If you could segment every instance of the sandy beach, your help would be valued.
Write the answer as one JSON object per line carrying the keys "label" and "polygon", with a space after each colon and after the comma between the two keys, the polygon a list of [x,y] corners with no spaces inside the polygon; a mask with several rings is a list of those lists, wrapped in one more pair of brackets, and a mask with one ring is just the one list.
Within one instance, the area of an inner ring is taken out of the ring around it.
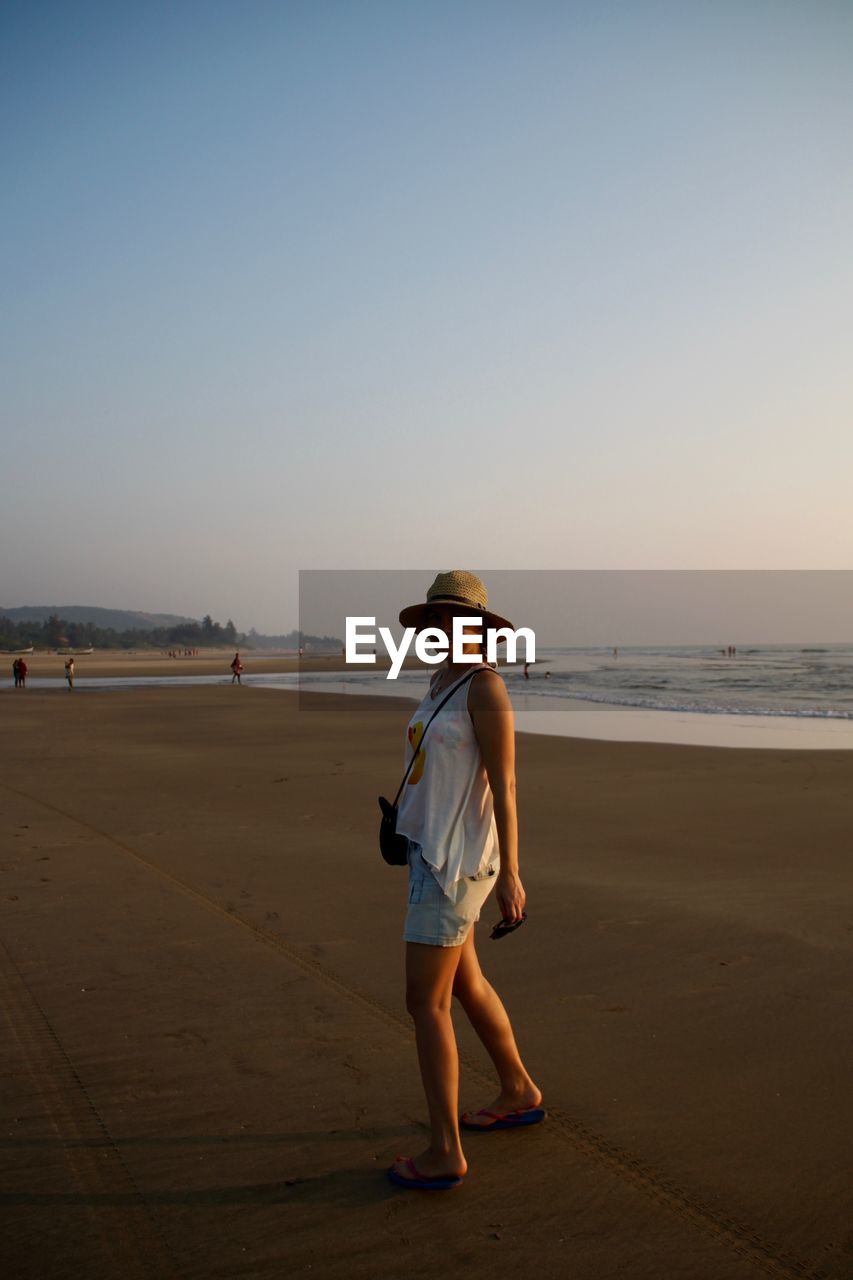
{"label": "sandy beach", "polygon": [[[230,664],[234,656],[235,649],[204,650],[187,657],[180,650],[175,658],[161,651],[96,650],[93,654],[75,654],[75,679],[94,678],[193,676],[230,675]],[[246,675],[284,673],[302,671],[321,672],[347,669],[340,654],[305,656],[301,658],[292,653],[243,651],[241,655]],[[64,679],[64,668],[68,655],[54,652],[38,652],[22,655],[28,666],[28,678],[51,677]],[[12,664],[16,654],[3,654],[2,674],[10,682],[12,678]]]}
{"label": "sandy beach", "polygon": [[[525,1059],[544,1090],[550,1120],[531,1132],[470,1136],[470,1172],[461,1191],[436,1197],[396,1191],[383,1176],[393,1157],[422,1145],[425,1113],[402,985],[404,872],[384,866],[376,849],[377,795],[396,786],[407,705],[397,700],[296,694],[220,686],[71,695],[64,691],[1,691],[0,864],[3,1114],[1,1197],[6,1272],[17,1280],[114,1280],[114,1276],[199,1278],[492,1276],[522,1270],[547,1277],[713,1280],[853,1276],[853,1131],[850,1096],[853,793],[850,752],[733,750],[519,735],[519,795],[529,923],[500,944],[480,938],[484,966],[509,1005]],[[463,1107],[482,1106],[492,1095],[487,1060],[459,1015]]]}

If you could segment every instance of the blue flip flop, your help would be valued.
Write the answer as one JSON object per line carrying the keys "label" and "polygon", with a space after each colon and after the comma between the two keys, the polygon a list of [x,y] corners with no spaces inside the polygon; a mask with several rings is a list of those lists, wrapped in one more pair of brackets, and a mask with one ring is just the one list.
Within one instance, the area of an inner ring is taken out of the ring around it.
{"label": "blue flip flop", "polygon": [[412,1159],[407,1157],[398,1156],[396,1161],[401,1161],[408,1170],[412,1176],[406,1178],[392,1166],[387,1171],[389,1179],[396,1185],[405,1189],[413,1189],[427,1191],[434,1191],[452,1189],[462,1185],[463,1177],[454,1175],[439,1177],[428,1177],[420,1173],[416,1168]]}
{"label": "blue flip flop", "polygon": [[460,1121],[460,1126],[466,1130],[486,1132],[524,1127],[541,1123],[546,1117],[546,1112],[540,1105],[503,1114],[496,1113],[486,1108],[481,1109],[473,1114],[490,1118],[491,1123],[483,1125],[472,1123],[463,1116]]}

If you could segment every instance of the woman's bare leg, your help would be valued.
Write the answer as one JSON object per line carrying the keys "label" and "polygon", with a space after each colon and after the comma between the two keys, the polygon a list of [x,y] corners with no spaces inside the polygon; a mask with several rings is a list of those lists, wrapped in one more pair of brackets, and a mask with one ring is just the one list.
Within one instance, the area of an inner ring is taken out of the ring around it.
{"label": "woman's bare leg", "polygon": [[[453,991],[496,1067],[501,1087],[499,1096],[489,1105],[488,1109],[501,1113],[540,1105],[542,1098],[541,1092],[528,1073],[520,1057],[508,1015],[499,997],[483,975],[476,952],[473,927],[462,948],[453,983]],[[477,1123],[476,1116],[468,1116],[469,1123]],[[484,1126],[489,1124],[488,1118],[483,1118]]]}
{"label": "woman's bare leg", "polygon": [[[463,1175],[467,1167],[461,1144],[458,1119],[458,1089],[459,1077],[458,1054],[451,1016],[453,985],[462,947],[446,947],[406,943],[407,1007],[414,1021],[420,1069],[429,1112],[431,1139],[429,1147],[413,1158],[417,1171],[426,1176]],[[398,1172],[406,1177],[407,1169],[398,1164]]]}

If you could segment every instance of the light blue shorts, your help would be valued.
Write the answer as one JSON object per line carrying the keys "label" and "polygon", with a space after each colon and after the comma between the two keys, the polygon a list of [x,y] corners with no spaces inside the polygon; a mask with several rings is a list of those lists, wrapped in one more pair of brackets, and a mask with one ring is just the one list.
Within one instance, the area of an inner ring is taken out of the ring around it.
{"label": "light blue shorts", "polygon": [[420,844],[410,839],[408,857],[409,878],[408,889],[408,905],[403,938],[407,942],[446,947],[459,946],[464,943],[472,926],[479,918],[481,909],[495,885],[498,860],[477,877],[467,877],[459,885],[456,904],[443,892],[430,867],[422,855]]}

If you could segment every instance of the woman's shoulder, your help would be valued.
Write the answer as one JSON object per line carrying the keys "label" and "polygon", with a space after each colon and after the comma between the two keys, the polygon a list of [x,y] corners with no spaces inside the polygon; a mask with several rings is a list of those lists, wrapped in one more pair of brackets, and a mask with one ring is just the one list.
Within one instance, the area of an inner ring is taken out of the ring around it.
{"label": "woman's shoulder", "polygon": [[475,673],[470,682],[468,696],[468,706],[470,711],[502,709],[510,708],[510,701],[504,680],[493,666],[484,664],[481,670]]}

